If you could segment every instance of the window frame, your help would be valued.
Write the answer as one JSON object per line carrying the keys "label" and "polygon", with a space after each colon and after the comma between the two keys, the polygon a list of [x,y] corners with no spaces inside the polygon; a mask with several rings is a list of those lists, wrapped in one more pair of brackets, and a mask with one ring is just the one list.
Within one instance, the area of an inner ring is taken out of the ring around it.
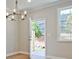
{"label": "window frame", "polygon": [[[72,8],[71,4],[70,6],[63,7],[59,8],[58,9],[57,16],[58,14],[57,23],[57,41],[64,42],[72,42],[72,38],[71,36],[71,39],[62,39],[60,35],[61,28],[59,27],[61,26],[60,23],[59,18],[60,20],[60,11],[66,9]],[[70,35],[72,36],[72,34]]]}

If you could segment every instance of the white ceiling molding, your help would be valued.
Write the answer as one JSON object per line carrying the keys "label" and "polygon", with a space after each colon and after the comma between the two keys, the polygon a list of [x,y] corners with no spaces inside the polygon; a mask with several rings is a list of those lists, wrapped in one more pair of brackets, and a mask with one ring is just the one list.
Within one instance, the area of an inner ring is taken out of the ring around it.
{"label": "white ceiling molding", "polygon": [[36,7],[26,9],[25,7],[23,10],[27,9],[25,10],[27,10],[31,12],[37,11],[42,9],[51,7],[55,6],[59,4],[66,3],[70,3],[70,1],[72,5],[72,0],[62,0],[64,1],[59,1],[47,4]]}
{"label": "white ceiling molding", "polygon": [[[32,8],[42,5],[55,2],[55,1],[59,1],[57,0],[18,0],[18,9],[22,9],[27,8],[25,9],[30,8]],[[6,0],[6,7],[11,9],[15,7],[15,0]],[[28,1],[29,1],[29,2],[28,3]],[[31,2],[30,3],[30,1],[31,1]]]}
{"label": "white ceiling molding", "polygon": [[[32,2],[29,3],[29,2],[26,2],[27,0],[18,0],[18,8],[19,10],[29,10],[29,11],[39,10],[39,9],[47,8],[48,7],[54,6],[61,3],[65,3],[65,2],[68,2],[73,0],[31,0]],[[15,0],[6,0],[7,2],[6,3],[7,5],[6,5],[7,9],[12,9],[14,6],[13,4],[14,4],[14,2]],[[41,3],[42,2],[42,4],[37,4],[38,2]],[[47,1],[49,1],[48,3]],[[31,3],[33,3],[31,4]],[[43,4],[43,3],[45,3]],[[34,5],[32,6],[32,5]],[[36,2],[35,2],[36,1]],[[43,2],[42,1],[43,1]],[[35,4],[36,3],[36,4]],[[12,5],[11,5],[12,4]],[[12,6],[13,6],[13,7]]]}

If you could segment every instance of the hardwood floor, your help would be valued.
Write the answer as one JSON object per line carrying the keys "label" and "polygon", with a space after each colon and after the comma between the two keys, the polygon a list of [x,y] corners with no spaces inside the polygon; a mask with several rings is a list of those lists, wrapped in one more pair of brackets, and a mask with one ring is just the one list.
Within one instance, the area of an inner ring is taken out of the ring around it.
{"label": "hardwood floor", "polygon": [[18,55],[15,55],[11,56],[5,58],[7,59],[29,59],[29,56],[28,55],[20,54],[16,54]]}

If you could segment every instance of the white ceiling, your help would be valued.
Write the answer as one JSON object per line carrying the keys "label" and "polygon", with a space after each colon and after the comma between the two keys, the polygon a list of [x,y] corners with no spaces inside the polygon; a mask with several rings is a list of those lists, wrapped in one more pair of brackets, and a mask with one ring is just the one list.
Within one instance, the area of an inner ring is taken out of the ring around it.
{"label": "white ceiling", "polygon": [[[32,2],[30,3],[26,1],[28,0],[18,0],[18,8],[20,9],[24,9],[37,7],[42,6],[46,4],[52,3],[57,1],[59,0],[32,0]],[[12,9],[14,8],[15,4],[15,0],[6,0],[6,7]]]}
{"label": "white ceiling", "polygon": [[[40,8],[41,5],[41,7],[44,6],[56,3],[61,2],[65,1],[63,2],[69,1],[73,1],[71,0],[31,0],[33,1],[29,3],[29,2],[26,1],[28,0],[18,0],[18,9],[26,9],[31,8],[32,9],[36,8]],[[17,0],[6,0],[6,8],[9,9],[13,9],[15,5],[15,1]]]}

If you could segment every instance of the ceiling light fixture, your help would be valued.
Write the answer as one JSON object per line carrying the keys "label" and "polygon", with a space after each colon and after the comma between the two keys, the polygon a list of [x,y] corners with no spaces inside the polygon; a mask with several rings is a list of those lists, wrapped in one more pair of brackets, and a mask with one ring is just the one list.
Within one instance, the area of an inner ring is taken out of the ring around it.
{"label": "ceiling light fixture", "polygon": [[[15,8],[10,12],[12,13],[8,13],[7,11],[6,16],[6,18],[10,18],[12,21],[17,19],[16,18],[16,17],[21,16],[20,20],[21,18],[21,20],[25,20],[25,18],[27,15],[27,11],[24,11],[23,13],[19,11],[17,7],[18,3],[18,1],[16,0],[15,3]],[[30,2],[30,1],[31,0],[27,1]],[[10,11],[10,10],[9,9],[9,11]]]}
{"label": "ceiling light fixture", "polygon": [[31,2],[31,0],[26,0],[29,2]]}

